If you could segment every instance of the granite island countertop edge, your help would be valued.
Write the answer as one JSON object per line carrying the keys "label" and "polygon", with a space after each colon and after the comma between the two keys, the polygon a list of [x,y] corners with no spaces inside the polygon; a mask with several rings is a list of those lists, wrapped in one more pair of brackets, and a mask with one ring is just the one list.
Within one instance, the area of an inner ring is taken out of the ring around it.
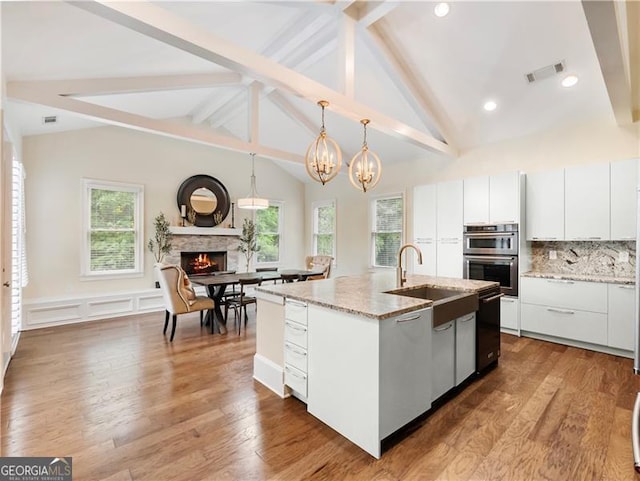
{"label": "granite island countertop edge", "polygon": [[627,285],[635,285],[635,278],[631,277],[606,276],[600,275],[586,275],[566,273],[558,273],[534,271],[529,271],[521,274],[522,277],[537,278],[549,279],[568,280],[603,283]]}

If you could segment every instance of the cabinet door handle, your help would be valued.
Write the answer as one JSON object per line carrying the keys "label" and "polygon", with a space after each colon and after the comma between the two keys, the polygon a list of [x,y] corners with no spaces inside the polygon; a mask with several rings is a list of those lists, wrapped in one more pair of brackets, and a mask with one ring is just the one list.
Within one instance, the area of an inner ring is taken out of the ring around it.
{"label": "cabinet door handle", "polygon": [[302,380],[306,380],[306,376],[302,374],[300,374],[292,370],[287,367],[285,367],[285,370],[292,375],[292,376]]}
{"label": "cabinet door handle", "polygon": [[286,344],[285,346],[287,350],[288,350],[298,355],[302,356],[306,356],[307,354],[307,353],[303,351],[299,351],[289,344]]}
{"label": "cabinet door handle", "polygon": [[510,303],[515,303],[515,300],[514,299],[502,298],[502,300],[500,301]]}
{"label": "cabinet door handle", "polygon": [[297,326],[289,322],[286,322],[286,325],[291,329],[299,332],[303,332],[306,333],[307,331],[307,329],[306,328]]}
{"label": "cabinet door handle", "polygon": [[575,282],[570,280],[554,279],[548,279],[547,282],[552,283],[570,284],[574,284]]}
{"label": "cabinet door handle", "polygon": [[636,240],[636,237],[628,236],[620,236],[619,239],[622,240]]}
{"label": "cabinet door handle", "polygon": [[450,329],[453,325],[453,323],[450,323],[446,326],[433,329],[438,332],[446,331],[446,330]]}
{"label": "cabinet door handle", "polygon": [[401,318],[396,320],[397,323],[400,323],[412,321],[422,318],[420,314],[416,314],[405,318]]}
{"label": "cabinet door handle", "polygon": [[621,289],[631,290],[635,290],[635,286],[633,285],[619,285],[618,287]]}
{"label": "cabinet door handle", "polygon": [[547,311],[552,312],[564,314],[568,314],[572,315],[575,314],[575,311],[561,309],[553,308],[547,308]]}
{"label": "cabinet door handle", "polygon": [[556,240],[559,238],[555,237],[543,237],[545,238],[539,237],[532,237],[533,240]]}
{"label": "cabinet door handle", "polygon": [[301,302],[293,300],[287,299],[286,303],[289,305],[290,305],[298,307],[302,307],[306,308],[307,306],[307,305]]}
{"label": "cabinet door handle", "polygon": [[470,315],[468,318],[460,320],[462,321],[460,322],[465,322],[465,323],[475,319],[475,316],[474,315]]}
{"label": "cabinet door handle", "polygon": [[591,240],[601,240],[601,237],[594,236],[592,237],[577,237],[573,239],[580,241]]}

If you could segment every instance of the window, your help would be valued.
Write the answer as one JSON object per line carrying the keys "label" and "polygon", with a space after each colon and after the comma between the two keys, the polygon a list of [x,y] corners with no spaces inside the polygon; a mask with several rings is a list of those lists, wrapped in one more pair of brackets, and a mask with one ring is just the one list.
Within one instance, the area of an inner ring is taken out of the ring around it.
{"label": "window", "polygon": [[372,199],[372,265],[375,267],[395,267],[397,264],[397,254],[402,242],[403,234],[403,199],[402,195],[395,195]]}
{"label": "window", "polygon": [[281,243],[282,215],[283,205],[281,202],[269,201],[269,208],[256,211],[256,221],[257,243],[259,247],[257,254],[257,263],[276,263],[280,261]]}
{"label": "window", "polygon": [[312,250],[314,255],[324,255],[331,256],[336,259],[335,251],[336,251],[335,233],[336,219],[336,206],[335,201],[325,201],[323,202],[314,203],[313,212],[313,248]]}
{"label": "window", "polygon": [[84,179],[84,239],[83,274],[87,276],[115,276],[142,275],[143,264],[142,259],[142,236],[143,186],[90,180]]}
{"label": "window", "polygon": [[28,277],[26,251],[26,240],[25,195],[24,186],[26,173],[23,165],[18,158],[11,144],[12,167],[11,196],[11,263],[11,313],[12,353],[17,344],[18,334],[22,326],[22,290],[28,283]]}

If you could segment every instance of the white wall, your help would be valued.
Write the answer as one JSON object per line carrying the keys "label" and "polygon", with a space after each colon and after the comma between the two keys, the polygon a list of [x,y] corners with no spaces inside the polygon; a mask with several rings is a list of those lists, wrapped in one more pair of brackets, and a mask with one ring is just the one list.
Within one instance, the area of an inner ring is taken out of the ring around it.
{"label": "white wall", "polygon": [[[312,202],[334,198],[337,202],[337,268],[334,275],[361,273],[369,268],[369,249],[368,204],[372,196],[400,192],[405,192],[406,240],[412,239],[413,227],[411,223],[412,201],[412,188],[417,185],[517,170],[529,172],[559,168],[568,165],[613,161],[640,156],[639,125],[620,129],[609,119],[603,119],[484,146],[464,152],[454,160],[426,158],[384,165],[382,180],[373,192],[365,194],[358,191],[349,184],[345,174],[325,186],[315,183],[307,185],[305,194],[308,224],[307,229],[307,249],[311,248],[311,238],[310,214]],[[368,140],[371,148],[375,150],[375,138]]]}
{"label": "white wall", "polygon": [[[153,256],[145,249],[145,274],[143,278],[115,280],[80,280],[81,226],[81,178],[87,178],[143,184],[145,188],[145,239],[151,237],[153,218],[162,210],[176,226],[179,219],[179,210],[176,201],[177,190],[182,182],[191,175],[207,174],[217,178],[225,185],[232,199],[243,197],[249,192],[251,163],[249,155],[116,127],[98,128],[27,137],[23,138],[23,159],[27,173],[26,186],[27,246],[30,282],[24,292],[25,301],[38,299],[153,288]],[[304,185],[267,159],[256,157],[257,188],[261,196],[285,202],[284,234],[286,242],[281,261],[282,267],[301,267],[304,263]],[[236,226],[241,226],[243,217],[251,213],[236,209]]]}

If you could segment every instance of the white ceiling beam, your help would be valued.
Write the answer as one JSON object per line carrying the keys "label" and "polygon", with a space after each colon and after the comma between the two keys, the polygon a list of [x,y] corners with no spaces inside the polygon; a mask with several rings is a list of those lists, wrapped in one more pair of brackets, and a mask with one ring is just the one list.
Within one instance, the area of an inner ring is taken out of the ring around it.
{"label": "white ceiling beam", "polygon": [[72,4],[104,18],[194,55],[258,80],[268,85],[285,90],[315,103],[320,98],[328,100],[333,111],[356,122],[363,118],[371,119],[373,128],[422,148],[452,156],[457,154],[455,149],[430,135],[373,109],[329,88],[324,85],[245,48],[240,47],[149,2],[115,2],[81,1]]}
{"label": "white ceiling beam", "polygon": [[630,79],[632,103],[633,115],[633,122],[640,122],[640,2],[626,2],[627,14],[627,24],[629,39],[629,49]]}
{"label": "white ceiling beam", "polygon": [[274,90],[268,94],[269,100],[281,110],[285,114],[295,122],[306,129],[311,137],[315,137],[319,134],[320,126],[314,122],[296,107],[283,95],[278,90]]}
{"label": "white ceiling beam", "polygon": [[249,142],[253,145],[257,145],[259,142],[259,108],[261,88],[261,84],[258,82],[253,82],[249,87],[248,97],[249,95],[248,108],[248,122]]}
{"label": "white ceiling beam", "polygon": [[225,124],[241,112],[244,112],[246,107],[246,103],[248,99],[247,92],[247,87],[234,95],[223,105],[215,111],[206,119],[212,127],[217,128]]}
{"label": "white ceiling beam", "polygon": [[92,96],[171,90],[176,90],[225,86],[239,84],[243,77],[235,72],[224,72],[226,73],[179,75],[106,78],[78,79],[70,79],[32,82],[42,88],[47,88],[62,95],[79,96]]}
{"label": "white ceiling beam", "polygon": [[380,23],[362,31],[362,38],[373,56],[387,74],[403,97],[426,128],[435,135],[439,134],[454,150],[457,143],[453,134],[454,130],[452,123],[425,80],[420,76],[405,58],[397,44],[385,31]]}
{"label": "white ceiling beam", "polygon": [[234,92],[227,92],[223,93],[219,92],[214,92],[193,109],[189,115],[194,124],[201,124],[207,119],[211,117],[214,112],[221,108],[234,97],[238,94],[238,89],[234,89]]}
{"label": "white ceiling beam", "polygon": [[261,145],[255,145],[245,141],[220,135],[209,128],[203,128],[190,124],[186,124],[150,118],[86,102],[72,97],[54,94],[47,89],[37,89],[33,82],[8,82],[7,87],[7,96],[13,99],[43,105],[68,111],[90,119],[111,124],[185,140],[240,152],[254,152],[264,157],[302,163],[304,159],[301,155]]}
{"label": "white ceiling beam", "polygon": [[347,98],[354,99],[355,77],[355,22],[349,15],[342,15],[339,20],[338,49],[338,83],[339,89]]}
{"label": "white ceiling beam", "polygon": [[366,2],[360,11],[360,15],[357,19],[359,24],[364,27],[369,27],[392,11],[398,6],[398,2],[386,0],[388,1],[374,2]]}
{"label": "white ceiling beam", "polygon": [[610,101],[618,125],[627,125],[633,122],[632,108],[631,89],[625,69],[625,53],[622,48],[619,28],[626,29],[626,25],[619,26],[614,1],[608,0],[592,1],[583,0],[582,4],[605,83]]}

